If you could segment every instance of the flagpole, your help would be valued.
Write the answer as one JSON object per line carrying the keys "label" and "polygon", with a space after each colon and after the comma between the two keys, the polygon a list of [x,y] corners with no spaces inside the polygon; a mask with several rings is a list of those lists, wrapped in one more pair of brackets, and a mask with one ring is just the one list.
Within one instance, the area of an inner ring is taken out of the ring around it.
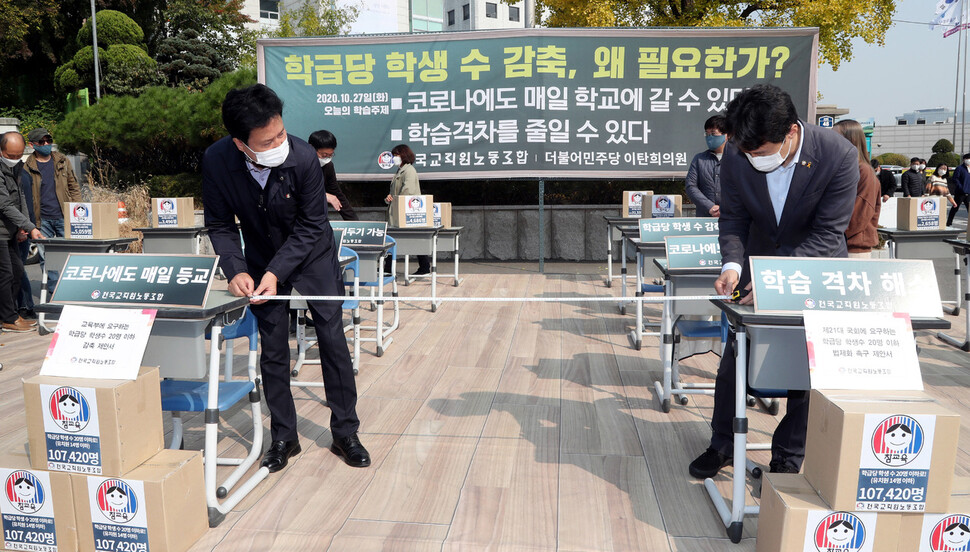
{"label": "flagpole", "polygon": [[[965,144],[966,122],[966,90],[967,80],[966,69],[967,45],[968,41],[967,36],[966,29],[961,29],[961,35],[963,35],[963,56],[964,60],[963,73],[963,96],[961,112],[961,140],[960,151],[966,154]],[[966,18],[967,6],[967,2],[963,1],[961,8],[961,26]]]}
{"label": "flagpole", "polygon": [[960,79],[961,57],[961,43],[964,35],[962,27],[963,23],[963,9],[961,3],[961,19],[958,24],[960,29],[957,42],[957,58],[955,76],[954,107],[953,130],[952,142],[956,148],[957,121],[957,110],[960,92]]}

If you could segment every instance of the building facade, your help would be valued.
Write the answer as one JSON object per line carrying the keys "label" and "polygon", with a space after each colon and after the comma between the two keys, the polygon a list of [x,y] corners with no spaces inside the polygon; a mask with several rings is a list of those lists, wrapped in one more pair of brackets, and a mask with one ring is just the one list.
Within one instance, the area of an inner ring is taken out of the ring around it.
{"label": "building facade", "polygon": [[484,0],[444,0],[444,31],[460,31],[490,29],[525,28],[526,18],[524,2],[520,2],[510,5],[499,0],[490,1]]}

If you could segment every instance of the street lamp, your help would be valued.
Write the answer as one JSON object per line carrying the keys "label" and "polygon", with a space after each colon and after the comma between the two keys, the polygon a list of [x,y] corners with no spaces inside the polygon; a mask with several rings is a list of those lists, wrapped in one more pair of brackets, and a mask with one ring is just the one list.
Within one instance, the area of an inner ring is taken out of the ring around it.
{"label": "street lamp", "polygon": [[99,59],[96,22],[96,11],[95,0],[91,0],[92,24],[93,53],[94,55],[94,70],[96,93],[96,99],[100,99],[99,67]]}

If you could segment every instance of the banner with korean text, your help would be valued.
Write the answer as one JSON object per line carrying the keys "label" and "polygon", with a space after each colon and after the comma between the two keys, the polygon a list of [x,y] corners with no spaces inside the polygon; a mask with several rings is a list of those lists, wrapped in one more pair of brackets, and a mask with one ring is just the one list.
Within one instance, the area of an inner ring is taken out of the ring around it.
{"label": "banner with korean text", "polygon": [[423,179],[470,178],[639,178],[684,176],[693,155],[704,149],[703,122],[723,109],[738,92],[759,83],[774,83],[789,92],[802,119],[815,121],[818,29],[786,28],[782,29],[528,29],[470,32],[293,39],[266,39],[258,41],[258,80],[274,89],[284,101],[284,123],[289,133],[305,139],[315,130],[328,129],[337,136],[340,178],[352,180],[384,179],[395,171],[389,151],[395,144],[407,143],[416,154],[415,166]]}

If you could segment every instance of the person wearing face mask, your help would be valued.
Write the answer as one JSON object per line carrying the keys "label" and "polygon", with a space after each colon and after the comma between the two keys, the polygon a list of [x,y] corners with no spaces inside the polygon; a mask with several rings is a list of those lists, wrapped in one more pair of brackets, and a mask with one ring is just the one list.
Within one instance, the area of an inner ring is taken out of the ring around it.
{"label": "person wearing face mask", "polygon": [[[46,128],[35,128],[28,133],[28,140],[33,148],[33,152],[28,158],[24,166],[25,175],[29,175],[32,182],[32,195],[34,221],[39,221],[39,227],[44,234],[51,237],[64,237],[64,221],[62,207],[64,203],[82,201],[81,190],[70,162],[64,154],[52,151],[53,138]],[[48,269],[48,292],[52,293],[58,279],[59,271]]]}
{"label": "person wearing face mask", "polygon": [[857,148],[859,160],[859,181],[852,216],[845,234],[849,257],[870,258],[872,248],[878,245],[878,222],[882,203],[880,199],[881,192],[879,183],[871,167],[863,128],[856,120],[846,119],[835,123],[833,130],[841,135]]}
{"label": "person wearing face mask", "polygon": [[31,332],[36,324],[23,319],[18,313],[17,304],[24,269],[20,254],[19,243],[29,239],[40,239],[44,236],[29,219],[26,201],[20,181],[20,176],[23,165],[21,160],[26,146],[23,136],[19,132],[11,131],[0,136],[0,329],[5,332]]}
{"label": "person wearing face mask", "polygon": [[882,202],[886,202],[890,198],[894,196],[897,186],[892,172],[887,170],[883,170],[877,160],[873,158],[870,162],[872,168],[880,184],[882,198]]}
{"label": "person wearing face mask", "polygon": [[947,221],[947,226],[952,226],[955,217],[960,205],[964,205],[970,215],[970,152],[963,156],[963,161],[955,170],[952,178],[954,199],[955,204],[950,210]]}
{"label": "person wearing face mask", "polygon": [[901,183],[903,193],[903,197],[920,197],[923,193],[926,183],[926,177],[920,165],[920,159],[917,157],[912,157],[910,168],[902,174]]}
{"label": "person wearing face mask", "polygon": [[[385,197],[385,202],[388,206],[388,220],[390,220],[390,205],[394,198],[403,195],[421,195],[420,183],[417,172],[413,165],[416,158],[412,150],[405,144],[400,144],[391,149],[394,163],[398,168],[391,182],[389,194]],[[430,255],[417,255],[419,267],[412,275],[423,275],[430,274],[431,263]]]}
{"label": "person wearing face mask", "polygon": [[689,168],[685,181],[686,192],[689,198],[696,206],[696,217],[718,217],[720,213],[720,184],[719,180],[720,160],[723,153],[726,139],[724,132],[724,116],[716,115],[709,118],[704,124],[706,145],[708,149],[694,156]]}
{"label": "person wearing face mask", "polygon": [[[714,286],[717,295],[730,295],[737,289],[750,289],[748,258],[753,255],[803,257],[847,257],[845,234],[853,211],[859,177],[859,156],[855,146],[835,133],[800,121],[790,96],[777,86],[761,84],[744,91],[731,101],[725,114],[727,135],[731,136],[721,161],[721,213],[719,219],[719,239],[723,265]],[[710,447],[689,465],[689,474],[700,479],[712,477],[732,460],[734,432],[732,424],[735,410],[735,342],[732,333],[722,355],[716,378]],[[808,394],[803,391],[789,391],[787,411],[773,435],[769,468],[773,472],[798,472],[804,455],[808,416]],[[749,294],[740,300],[740,304],[750,304],[753,298]]]}
{"label": "person wearing face mask", "polygon": [[[260,464],[274,473],[286,466],[290,457],[300,453],[296,412],[290,387],[290,354],[286,302],[261,300],[252,296],[288,294],[293,287],[303,295],[344,296],[344,289],[333,232],[328,220],[322,170],[313,147],[299,138],[287,135],[282,118],[283,103],[269,87],[259,84],[229,91],[222,105],[222,120],[230,134],[209,147],[201,160],[205,225],[233,295],[251,298],[250,308],[257,319],[261,349],[260,368],[264,393],[271,417],[271,443]],[[332,450],[352,467],[370,466],[370,455],[358,439],[357,390],[341,314],[341,301],[307,302],[316,332],[333,442]],[[241,248],[240,229],[246,250]]]}
{"label": "person wearing face mask", "polygon": [[950,193],[948,175],[948,167],[944,164],[940,164],[927,181],[926,190],[926,195],[945,197],[952,207],[958,206]]}
{"label": "person wearing face mask", "polygon": [[323,176],[327,195],[327,201],[340,215],[343,220],[360,220],[340,187],[336,177],[333,159],[337,145],[336,137],[329,130],[317,130],[308,137],[308,142],[316,151],[317,157],[323,172]]}

